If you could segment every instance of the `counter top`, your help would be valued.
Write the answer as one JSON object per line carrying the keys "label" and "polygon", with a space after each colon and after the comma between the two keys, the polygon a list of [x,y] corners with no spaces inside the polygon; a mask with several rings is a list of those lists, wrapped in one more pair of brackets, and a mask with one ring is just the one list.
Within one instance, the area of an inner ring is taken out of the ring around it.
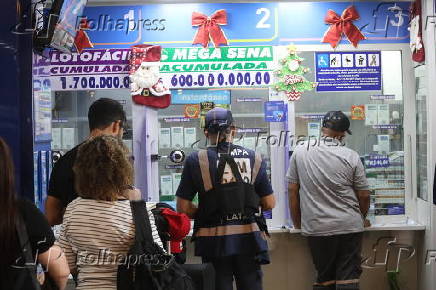
{"label": "counter top", "polygon": [[[370,227],[365,228],[365,231],[369,232],[372,231],[423,231],[427,228],[425,226],[415,222],[409,218],[407,222],[394,222],[378,223],[374,224]],[[296,234],[301,233],[301,230],[290,227],[269,227],[269,234],[276,234],[285,233]],[[192,228],[188,235],[188,236],[192,236]]]}
{"label": "counter top", "polygon": [[[369,227],[365,228],[365,231],[418,231],[422,231],[426,229],[426,227],[425,226],[415,222],[411,220],[410,220],[406,223],[396,223],[392,222],[388,223],[381,223],[375,224]],[[293,228],[273,228],[269,230],[270,234],[287,232],[293,234],[301,233],[301,230]]]}

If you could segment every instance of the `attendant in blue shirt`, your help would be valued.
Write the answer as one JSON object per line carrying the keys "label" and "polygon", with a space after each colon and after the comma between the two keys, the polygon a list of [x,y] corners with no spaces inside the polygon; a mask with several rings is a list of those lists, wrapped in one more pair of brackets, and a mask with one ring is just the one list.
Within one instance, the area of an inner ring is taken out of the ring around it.
{"label": "attendant in blue shirt", "polygon": [[[231,143],[235,134],[235,129],[231,112],[221,108],[215,108],[207,113],[204,132],[210,144],[206,150],[192,153],[186,160],[177,194],[177,210],[197,219],[194,228],[195,254],[202,257],[203,262],[209,262],[214,265],[216,273],[216,290],[233,290],[233,279],[235,278],[238,290],[255,290],[262,289],[262,274],[260,265],[268,263],[266,233],[258,227],[256,215],[237,213],[220,218],[219,222],[199,222],[198,213],[200,208],[203,213],[208,211],[200,201],[199,208],[192,201],[197,194],[203,195],[208,193],[218,181],[213,178],[217,175],[218,163],[222,154],[228,154],[236,163],[243,182],[253,186],[256,199],[260,200],[259,207],[263,210],[270,210],[276,206],[272,188],[267,175],[265,162],[253,151]],[[221,184],[234,182],[236,180],[229,163],[225,164]]]}

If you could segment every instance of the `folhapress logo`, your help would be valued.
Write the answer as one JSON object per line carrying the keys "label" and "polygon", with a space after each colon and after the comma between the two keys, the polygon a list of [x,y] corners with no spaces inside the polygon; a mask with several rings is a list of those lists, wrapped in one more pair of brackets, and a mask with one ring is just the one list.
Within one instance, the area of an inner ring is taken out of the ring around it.
{"label": "folhapress logo", "polygon": [[[373,252],[371,256],[363,259],[362,268],[378,268],[383,267],[387,271],[399,271],[400,264],[405,262],[411,259],[415,254],[415,249],[410,245],[406,244],[398,243],[396,237],[380,237],[377,241],[373,246]],[[435,253],[435,260],[436,258],[436,251]]]}
{"label": "folhapress logo", "polygon": [[78,27],[82,21],[86,20],[87,26],[87,31],[99,31],[103,32],[118,31],[125,32],[126,35],[134,31],[144,30],[149,31],[164,31],[166,28],[166,19],[162,18],[149,18],[143,19],[141,16],[141,10],[136,11],[131,9],[127,13],[123,15],[123,18],[114,18],[110,15],[106,14],[101,14],[96,18],[81,16],[77,22]]}

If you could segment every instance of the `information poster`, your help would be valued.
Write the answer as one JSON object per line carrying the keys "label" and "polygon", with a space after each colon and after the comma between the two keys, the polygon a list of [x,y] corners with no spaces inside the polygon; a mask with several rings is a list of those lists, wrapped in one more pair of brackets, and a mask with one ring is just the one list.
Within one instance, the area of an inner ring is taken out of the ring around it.
{"label": "information poster", "polygon": [[69,150],[73,148],[75,145],[75,129],[73,128],[62,128],[62,144],[63,149]]}
{"label": "information poster", "polygon": [[179,186],[181,179],[182,173],[172,173],[172,182],[173,194],[175,194]]}
{"label": "information poster", "polygon": [[200,128],[205,128],[205,117],[208,111],[212,110],[215,106],[215,103],[213,102],[208,101],[206,102],[201,102],[200,105]]}
{"label": "information poster", "polygon": [[389,104],[379,104],[378,107],[378,125],[385,125],[390,124],[390,119]]}
{"label": "information poster", "polygon": [[169,128],[160,128],[159,135],[159,148],[170,148],[171,146],[171,129]]}
{"label": "information poster", "polygon": [[381,53],[378,51],[372,51],[368,52],[361,51],[357,52],[316,52],[315,56],[316,66],[316,79],[318,92],[329,91],[378,91],[382,89],[381,68]]}
{"label": "information poster", "polygon": [[354,120],[365,120],[365,106],[363,105],[353,105],[351,109],[351,119]]}
{"label": "information poster", "polygon": [[161,189],[161,195],[172,195],[173,193],[173,185],[172,176],[170,175],[163,175],[160,177]]}
{"label": "information poster", "polygon": [[309,137],[316,136],[314,137],[319,137],[320,133],[321,126],[319,122],[309,122],[307,126],[308,126],[308,135]]}
{"label": "information poster", "polygon": [[61,129],[62,128],[52,128],[52,145],[51,145],[53,150],[57,150],[62,149]]}
{"label": "information poster", "polygon": [[369,126],[372,125],[377,125],[378,123],[378,105],[376,104],[366,104],[365,107],[365,117],[366,115],[365,121],[365,125]]}
{"label": "information poster", "polygon": [[270,101],[264,103],[264,109],[265,121],[268,122],[284,122],[286,119],[286,114],[287,108],[283,101]]}
{"label": "information poster", "polygon": [[184,128],[184,146],[185,148],[189,148],[193,146],[194,142],[195,144],[197,140],[196,132],[196,128],[195,127],[192,127],[188,128]]}
{"label": "information poster", "polygon": [[198,104],[188,104],[184,106],[184,117],[186,118],[195,119],[199,118],[200,110],[200,105]]}
{"label": "information poster", "polygon": [[182,148],[184,144],[184,136],[183,127],[171,127],[171,144],[172,148],[176,149]]}
{"label": "information poster", "polygon": [[369,157],[365,159],[365,164],[366,168],[386,168],[390,166],[390,161],[388,156],[387,155],[383,155],[375,154],[374,155],[370,155]]}
{"label": "information poster", "polygon": [[48,141],[52,138],[51,135],[51,111],[52,107],[51,98],[50,79],[47,78],[42,80],[34,80],[34,91],[33,95],[34,99],[34,123],[35,137],[35,141]]}
{"label": "information poster", "polygon": [[379,152],[386,152],[386,153],[390,152],[390,136],[388,135],[377,135],[378,144],[377,148]]}

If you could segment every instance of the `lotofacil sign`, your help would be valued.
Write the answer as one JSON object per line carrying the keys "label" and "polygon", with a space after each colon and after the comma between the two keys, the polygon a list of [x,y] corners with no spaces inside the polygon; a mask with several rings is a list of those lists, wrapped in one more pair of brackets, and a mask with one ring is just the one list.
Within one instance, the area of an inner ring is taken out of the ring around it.
{"label": "lotofacil sign", "polygon": [[[183,48],[163,48],[160,69],[164,82],[171,88],[215,88],[238,87],[269,86],[272,80],[272,71],[274,66],[273,57],[273,48],[269,46],[246,46],[242,47],[200,48],[195,47]],[[86,50],[80,54],[76,53],[67,54],[54,51],[48,59],[36,58],[35,63],[41,65],[34,70],[34,75],[50,74],[54,90],[118,89],[129,87],[129,69],[130,49],[93,49]]]}

